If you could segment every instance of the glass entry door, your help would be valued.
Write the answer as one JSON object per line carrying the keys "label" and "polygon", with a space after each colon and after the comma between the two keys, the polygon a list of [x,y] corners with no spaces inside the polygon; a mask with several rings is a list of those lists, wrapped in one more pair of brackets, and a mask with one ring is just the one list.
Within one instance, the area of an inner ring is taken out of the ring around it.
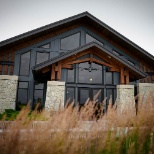
{"label": "glass entry door", "polygon": [[96,100],[96,97],[98,99],[98,103],[102,102],[104,98],[104,94],[103,89],[99,89],[87,88],[79,88],[79,92],[78,99],[80,105],[84,105],[88,98],[90,98],[90,100]]}

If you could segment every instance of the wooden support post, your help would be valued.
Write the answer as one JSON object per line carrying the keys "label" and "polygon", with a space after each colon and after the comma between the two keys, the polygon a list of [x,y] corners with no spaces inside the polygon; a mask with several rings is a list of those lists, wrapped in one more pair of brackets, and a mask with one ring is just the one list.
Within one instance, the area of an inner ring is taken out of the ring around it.
{"label": "wooden support post", "polygon": [[152,83],[154,83],[154,76],[152,76]]}
{"label": "wooden support post", "polygon": [[124,79],[124,68],[120,68],[120,84],[125,84]]}
{"label": "wooden support post", "polygon": [[126,84],[129,84],[129,71],[127,71],[126,74]]}
{"label": "wooden support post", "polygon": [[93,53],[90,53],[90,63],[94,62],[93,61]]}
{"label": "wooden support post", "polygon": [[51,81],[54,80],[55,80],[55,64],[52,64],[52,66],[51,77]]}
{"label": "wooden support post", "polygon": [[58,69],[57,76],[57,80],[60,80],[61,78],[61,65],[62,64],[58,63]]}

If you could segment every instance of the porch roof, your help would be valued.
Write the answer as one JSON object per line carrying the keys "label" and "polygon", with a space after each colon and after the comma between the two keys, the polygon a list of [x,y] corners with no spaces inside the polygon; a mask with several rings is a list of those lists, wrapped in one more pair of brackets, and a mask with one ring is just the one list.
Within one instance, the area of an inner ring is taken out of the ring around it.
{"label": "porch roof", "polygon": [[49,67],[51,68],[51,65],[60,61],[73,55],[75,55],[86,50],[91,50],[100,54],[102,54],[107,57],[110,57],[110,60],[114,61],[116,65],[117,64],[120,65],[126,68],[130,71],[133,76],[135,76],[135,80],[139,79],[144,78],[148,75],[142,71],[137,67],[134,65],[130,64],[127,60],[120,56],[116,54],[109,49],[105,47],[99,43],[94,41],[87,44],[79,47],[70,51],[68,51],[58,56],[48,60],[33,67],[32,69],[34,77],[35,79],[39,71],[40,73],[42,69]]}

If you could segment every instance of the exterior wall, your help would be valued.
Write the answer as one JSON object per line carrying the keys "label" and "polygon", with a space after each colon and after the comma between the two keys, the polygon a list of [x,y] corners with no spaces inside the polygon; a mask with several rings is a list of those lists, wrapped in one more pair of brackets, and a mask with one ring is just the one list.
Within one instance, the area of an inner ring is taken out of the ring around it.
{"label": "exterior wall", "polygon": [[117,85],[117,106],[118,112],[123,113],[121,112],[130,111],[130,109],[134,108],[135,107],[134,96],[134,85]]}
{"label": "exterior wall", "polygon": [[60,108],[63,108],[64,107],[64,103],[65,89],[65,82],[55,81],[48,81],[47,84],[46,100],[45,106],[45,110],[50,111],[52,109],[56,111]]}
{"label": "exterior wall", "polygon": [[154,84],[150,83],[139,83],[137,86],[138,92],[138,94],[139,98],[138,96],[139,102],[140,100],[143,104],[147,102],[145,101],[148,101],[148,99],[154,99]]}
{"label": "exterior wall", "polygon": [[15,109],[15,103],[17,90],[18,76],[1,75],[0,75],[0,113],[4,112],[6,108],[7,109]]}

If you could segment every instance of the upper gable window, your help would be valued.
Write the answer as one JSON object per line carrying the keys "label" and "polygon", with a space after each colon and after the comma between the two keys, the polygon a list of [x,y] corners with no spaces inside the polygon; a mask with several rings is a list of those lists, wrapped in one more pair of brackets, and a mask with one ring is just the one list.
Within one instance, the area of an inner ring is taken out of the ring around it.
{"label": "upper gable window", "polygon": [[46,44],[45,44],[41,46],[38,47],[48,49],[50,48],[50,43]]}
{"label": "upper gable window", "polygon": [[23,76],[28,76],[29,75],[29,71],[30,59],[30,52],[26,52],[28,53],[25,53],[21,55],[20,68],[20,75]]}
{"label": "upper gable window", "polygon": [[71,35],[67,37],[63,38],[60,40],[61,46],[61,50],[71,50],[76,48],[79,47],[80,43],[80,33],[76,33],[76,34]]}
{"label": "upper gable window", "polygon": [[101,45],[105,45],[104,44],[93,37],[88,34],[86,34],[86,44],[94,41],[95,42],[97,42],[101,44]]}
{"label": "upper gable window", "polygon": [[49,58],[49,52],[37,52],[36,63],[37,64],[39,64],[43,62],[48,60]]}

